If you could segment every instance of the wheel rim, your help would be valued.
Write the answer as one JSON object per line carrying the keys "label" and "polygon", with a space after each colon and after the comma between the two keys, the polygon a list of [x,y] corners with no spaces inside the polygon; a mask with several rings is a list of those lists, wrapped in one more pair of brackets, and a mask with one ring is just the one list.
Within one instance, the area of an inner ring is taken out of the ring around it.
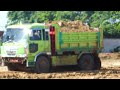
{"label": "wheel rim", "polygon": [[41,70],[45,71],[43,70],[48,68],[48,64],[45,60],[41,60],[39,64],[41,64],[38,66],[42,69]]}

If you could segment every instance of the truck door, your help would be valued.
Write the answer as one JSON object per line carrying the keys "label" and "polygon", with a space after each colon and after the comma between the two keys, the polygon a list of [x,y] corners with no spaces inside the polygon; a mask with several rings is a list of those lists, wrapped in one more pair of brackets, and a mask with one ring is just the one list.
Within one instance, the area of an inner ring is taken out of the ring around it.
{"label": "truck door", "polygon": [[49,52],[50,50],[49,37],[49,30],[47,29],[32,29],[31,34],[29,40],[29,53],[33,53],[35,55],[42,52]]}
{"label": "truck door", "polygon": [[44,47],[44,51],[46,52],[50,52],[50,40],[49,29],[43,29],[42,32],[43,30],[42,34],[43,32],[42,36],[43,34]]}

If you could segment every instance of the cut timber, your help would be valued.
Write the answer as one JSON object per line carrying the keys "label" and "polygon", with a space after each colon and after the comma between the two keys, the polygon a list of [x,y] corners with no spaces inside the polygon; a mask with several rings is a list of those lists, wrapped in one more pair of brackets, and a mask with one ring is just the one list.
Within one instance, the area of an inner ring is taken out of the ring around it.
{"label": "cut timber", "polygon": [[8,71],[8,67],[6,66],[0,66],[0,72]]}

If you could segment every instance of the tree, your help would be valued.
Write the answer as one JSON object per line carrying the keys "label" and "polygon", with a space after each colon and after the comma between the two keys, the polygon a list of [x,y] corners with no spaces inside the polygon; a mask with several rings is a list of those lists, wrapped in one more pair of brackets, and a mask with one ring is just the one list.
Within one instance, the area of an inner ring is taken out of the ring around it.
{"label": "tree", "polygon": [[32,23],[36,22],[41,23],[51,21],[55,21],[62,20],[67,21],[80,20],[84,23],[89,23],[87,24],[91,27],[98,27],[103,29],[105,37],[120,37],[120,23],[119,25],[120,19],[120,11],[9,11],[8,14],[8,25],[11,24],[15,24],[21,22],[28,23]]}

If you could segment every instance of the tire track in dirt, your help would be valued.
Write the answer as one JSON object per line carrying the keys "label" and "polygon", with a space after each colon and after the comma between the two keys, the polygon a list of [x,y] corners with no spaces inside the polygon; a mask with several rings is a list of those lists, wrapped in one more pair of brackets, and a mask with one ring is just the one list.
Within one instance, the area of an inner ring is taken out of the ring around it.
{"label": "tire track in dirt", "polygon": [[26,71],[12,71],[4,72],[0,72],[0,79],[120,79],[120,59],[116,59],[110,58],[112,59],[103,59],[101,60],[102,64],[102,66],[101,70],[93,70],[85,71],[81,71],[75,66],[69,66],[57,67],[53,67],[53,69],[51,73],[45,73],[37,74],[33,72],[28,71],[24,72]]}

